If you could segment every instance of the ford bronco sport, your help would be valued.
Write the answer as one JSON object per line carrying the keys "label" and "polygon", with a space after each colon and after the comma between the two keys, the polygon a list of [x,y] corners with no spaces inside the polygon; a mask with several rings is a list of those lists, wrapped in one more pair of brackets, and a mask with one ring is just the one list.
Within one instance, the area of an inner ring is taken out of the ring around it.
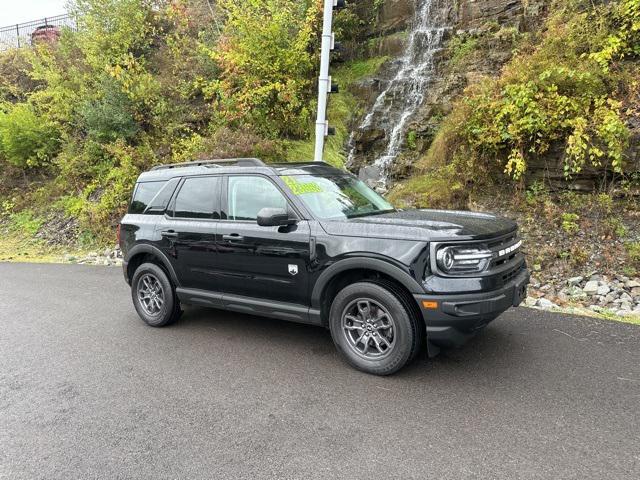
{"label": "ford bronco sport", "polygon": [[525,296],[529,278],[515,222],[492,215],[466,212],[423,210],[399,211],[354,176],[323,163],[266,165],[255,158],[159,166],[139,176],[129,210],[119,226],[119,241],[125,257],[124,276],[131,287],[134,306],[143,321],[159,328],[177,320],[185,303],[328,327],[339,353],[355,368],[378,375],[393,374],[413,359],[425,342],[430,356],[437,354],[439,348],[460,345],[510,307],[519,305]]}

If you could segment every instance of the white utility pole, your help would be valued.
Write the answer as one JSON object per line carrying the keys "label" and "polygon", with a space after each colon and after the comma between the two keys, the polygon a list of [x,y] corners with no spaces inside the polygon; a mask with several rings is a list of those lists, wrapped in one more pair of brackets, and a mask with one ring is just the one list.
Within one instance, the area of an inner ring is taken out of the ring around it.
{"label": "white utility pole", "polygon": [[324,0],[323,30],[322,35],[321,60],[319,82],[318,107],[316,126],[316,138],[314,162],[323,162],[323,157],[325,138],[329,132],[327,117],[327,112],[328,96],[331,91],[331,78],[329,74],[331,52],[334,47],[334,37],[332,29],[334,8],[338,6],[338,0]]}

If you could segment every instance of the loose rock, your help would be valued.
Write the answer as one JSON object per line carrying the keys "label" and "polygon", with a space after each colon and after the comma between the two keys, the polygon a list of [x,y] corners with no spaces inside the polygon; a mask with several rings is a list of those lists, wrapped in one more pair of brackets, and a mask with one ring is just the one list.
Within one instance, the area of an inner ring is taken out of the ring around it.
{"label": "loose rock", "polygon": [[558,305],[545,298],[541,298],[537,300],[536,305],[538,307],[547,310],[558,308]]}
{"label": "loose rock", "polygon": [[597,280],[591,280],[589,281],[588,281],[583,289],[584,292],[590,295],[594,295],[598,292],[599,284]]}
{"label": "loose rock", "polygon": [[627,293],[625,292],[621,294],[620,299],[620,300],[624,301],[629,302],[629,303],[633,301],[633,298]]}
{"label": "loose rock", "polygon": [[623,311],[631,311],[632,309],[632,305],[628,302],[622,302],[620,305],[620,309]]}
{"label": "loose rock", "polygon": [[576,286],[583,282],[584,278],[585,277],[579,276],[576,277],[568,278],[567,283],[570,286]]}

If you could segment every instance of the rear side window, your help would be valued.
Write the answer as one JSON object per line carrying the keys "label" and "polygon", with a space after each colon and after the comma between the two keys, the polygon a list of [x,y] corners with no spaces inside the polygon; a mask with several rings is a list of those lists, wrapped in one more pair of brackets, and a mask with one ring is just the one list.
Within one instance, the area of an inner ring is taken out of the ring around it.
{"label": "rear side window", "polygon": [[200,177],[186,178],[175,199],[172,213],[175,218],[186,218],[219,219],[219,197],[221,177],[210,176],[208,177]]}
{"label": "rear side window", "polygon": [[166,183],[165,181],[159,181],[157,182],[148,182],[138,183],[135,189],[132,201],[129,210],[129,214],[142,214],[147,208],[149,204],[157,195]]}
{"label": "rear side window", "polygon": [[165,211],[181,178],[173,178],[167,182],[150,202],[144,213],[147,214],[158,215],[162,215]]}

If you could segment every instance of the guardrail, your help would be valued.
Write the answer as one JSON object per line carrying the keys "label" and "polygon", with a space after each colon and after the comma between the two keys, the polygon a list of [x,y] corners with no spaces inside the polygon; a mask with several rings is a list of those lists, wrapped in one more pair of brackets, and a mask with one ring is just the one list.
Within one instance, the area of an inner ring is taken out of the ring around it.
{"label": "guardrail", "polygon": [[43,32],[43,37],[47,36],[46,31],[50,29],[51,32],[61,31],[64,28],[76,29],[76,23],[74,18],[69,14],[47,17],[37,20],[0,28],[0,51],[15,48],[20,48],[32,45],[35,31]]}

